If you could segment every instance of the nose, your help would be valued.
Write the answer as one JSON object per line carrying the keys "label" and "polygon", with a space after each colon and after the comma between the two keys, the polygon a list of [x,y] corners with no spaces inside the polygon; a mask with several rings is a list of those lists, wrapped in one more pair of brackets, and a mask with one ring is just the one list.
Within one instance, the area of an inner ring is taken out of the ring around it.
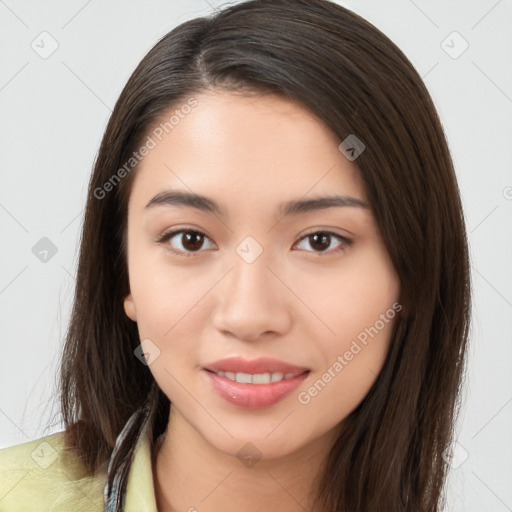
{"label": "nose", "polygon": [[265,336],[282,335],[290,329],[292,317],[291,312],[293,294],[276,274],[280,273],[267,265],[267,259],[261,256],[250,264],[235,254],[232,268],[216,289],[217,297],[215,310],[213,316],[214,327],[219,331],[242,340],[253,341]]}

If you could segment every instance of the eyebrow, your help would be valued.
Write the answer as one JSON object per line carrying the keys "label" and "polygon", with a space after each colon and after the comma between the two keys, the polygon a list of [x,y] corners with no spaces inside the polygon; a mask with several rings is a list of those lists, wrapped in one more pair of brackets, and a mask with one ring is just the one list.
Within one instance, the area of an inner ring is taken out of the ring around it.
{"label": "eyebrow", "polygon": [[[292,216],[312,211],[335,207],[356,207],[368,209],[369,207],[367,203],[359,199],[350,196],[342,195],[333,195],[307,199],[292,200],[280,203],[278,206],[278,212],[283,216]],[[226,214],[219,204],[210,198],[190,192],[177,190],[167,190],[159,193],[150,200],[145,207],[146,210],[158,206],[179,206],[190,207],[208,213],[217,214],[224,217]]]}

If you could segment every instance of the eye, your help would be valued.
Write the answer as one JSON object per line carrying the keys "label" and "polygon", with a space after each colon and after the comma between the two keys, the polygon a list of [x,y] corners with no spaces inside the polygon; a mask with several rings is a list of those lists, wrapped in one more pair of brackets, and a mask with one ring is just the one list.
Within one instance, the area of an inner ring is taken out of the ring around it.
{"label": "eye", "polygon": [[[198,230],[180,229],[164,233],[157,242],[163,244],[168,244],[170,251],[178,255],[187,257],[199,252],[204,245],[204,240],[210,240],[206,234]],[[342,251],[352,245],[352,240],[333,232],[327,231],[316,231],[305,235],[297,245],[300,245],[303,241],[307,241],[314,251],[306,251],[318,254],[326,253],[337,253]],[[328,250],[332,243],[333,239],[338,240],[338,245],[333,249]],[[172,242],[174,238],[176,241]]]}
{"label": "eye", "polygon": [[[333,232],[327,231],[316,231],[305,235],[298,245],[304,241],[308,241],[309,245],[315,250],[307,252],[313,252],[320,254],[327,252],[330,253],[335,253],[340,252],[352,245],[352,240]],[[327,251],[333,239],[337,239],[339,242],[337,246],[333,249]]]}
{"label": "eye", "polygon": [[[194,252],[198,252],[204,244],[204,240],[209,240],[209,238],[202,232],[196,230],[180,229],[163,234],[157,243],[165,243],[170,241],[169,246],[170,251],[181,256],[192,256]],[[172,248],[177,246],[178,249]],[[177,240],[173,243],[173,239]]]}

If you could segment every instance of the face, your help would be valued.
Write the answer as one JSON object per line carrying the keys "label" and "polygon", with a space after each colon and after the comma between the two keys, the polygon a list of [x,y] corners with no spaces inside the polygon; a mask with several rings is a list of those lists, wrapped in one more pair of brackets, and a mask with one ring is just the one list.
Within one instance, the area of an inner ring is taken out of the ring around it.
{"label": "face", "polygon": [[[213,449],[233,456],[248,442],[257,447],[263,459],[287,455],[329,438],[343,419],[362,401],[376,379],[388,351],[392,329],[398,310],[399,282],[382,241],[355,162],[348,160],[338,149],[341,140],[302,106],[273,95],[246,97],[222,92],[196,94],[197,105],[170,130],[142,160],[133,179],[128,208],[127,252],[130,290],[124,305],[127,316],[136,322],[150,369],[160,388],[171,400],[171,423],[193,431]],[[227,366],[225,362],[216,368],[243,374],[270,374],[271,383],[232,383],[233,375],[212,374],[212,363],[235,357],[249,362],[268,357],[293,366],[292,371],[263,362],[262,367]],[[209,199],[188,202],[176,192],[204,196]],[[344,198],[336,203],[310,202],[319,198],[338,196]],[[286,208],[286,203],[305,202],[302,207]],[[280,381],[283,373],[301,373]]]}

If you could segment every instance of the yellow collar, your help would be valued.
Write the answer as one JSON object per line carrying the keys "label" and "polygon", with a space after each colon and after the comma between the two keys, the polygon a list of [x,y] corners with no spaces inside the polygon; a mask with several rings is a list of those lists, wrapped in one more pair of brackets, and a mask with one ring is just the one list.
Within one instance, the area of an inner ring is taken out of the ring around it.
{"label": "yellow collar", "polygon": [[151,453],[151,442],[150,440],[151,426],[149,421],[143,431],[136,446],[131,466],[129,471],[126,491],[125,512],[157,512],[156,502],[154,488]]}

